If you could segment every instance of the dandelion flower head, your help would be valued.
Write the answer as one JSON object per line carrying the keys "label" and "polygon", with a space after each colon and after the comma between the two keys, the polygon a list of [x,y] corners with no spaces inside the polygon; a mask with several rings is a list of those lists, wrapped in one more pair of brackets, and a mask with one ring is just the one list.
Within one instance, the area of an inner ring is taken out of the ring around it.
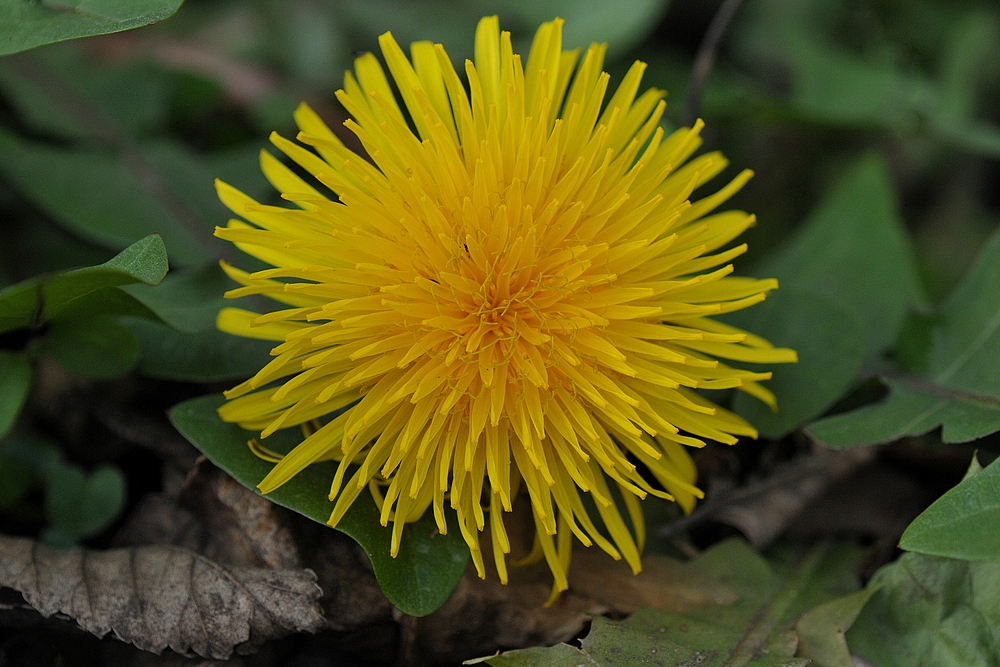
{"label": "dandelion flower head", "polygon": [[[732,276],[731,260],[747,249],[729,244],[755,221],[742,211],[713,212],[752,176],[746,170],[716,192],[699,198],[691,196],[728,165],[718,152],[695,157],[702,123],[667,134],[661,125],[664,91],[638,92],[645,64],[636,61],[608,100],[609,75],[602,70],[605,45],[563,51],[560,19],[540,26],[524,64],[494,16],[477,26],[474,61],[464,61],[464,81],[441,45],[416,41],[407,57],[388,32],[380,37],[381,52],[400,99],[374,54],[359,56],[337,96],[351,117],[344,124],[359,140],[365,155],[353,152],[305,104],[296,111],[299,144],[272,134],[272,144],[313,178],[308,182],[266,151],[261,156],[262,171],[294,208],[261,205],[224,183],[217,183],[221,200],[240,217],[215,233],[274,268],[248,273],[224,263],[227,275],[243,285],[226,296],[265,295],[283,306],[265,314],[227,307],[219,314],[218,328],[236,335],[274,340],[273,360],[252,378],[228,391],[219,415],[267,437],[278,429],[301,426],[308,436],[277,463],[259,487],[267,494],[317,460],[340,461],[328,496],[337,503],[328,523],[335,527],[362,491],[373,493],[396,555],[404,525],[431,510],[440,531],[460,529],[480,576],[486,576],[480,537],[487,523],[497,574],[506,583],[509,543],[503,520],[520,490],[527,489],[536,531],[534,559],[545,558],[554,576],[554,592],[565,590],[572,542],[595,545],[639,571],[645,529],[639,500],[649,495],[675,500],[687,512],[702,495],[687,448],[757,436],[754,427],[693,390],[736,388],[774,406],[774,395],[760,384],[770,373],[736,368],[722,361],[777,363],[795,361],[795,353],[710,318],[761,302],[777,282]],[[590,494],[598,518],[589,513],[583,495]]]}

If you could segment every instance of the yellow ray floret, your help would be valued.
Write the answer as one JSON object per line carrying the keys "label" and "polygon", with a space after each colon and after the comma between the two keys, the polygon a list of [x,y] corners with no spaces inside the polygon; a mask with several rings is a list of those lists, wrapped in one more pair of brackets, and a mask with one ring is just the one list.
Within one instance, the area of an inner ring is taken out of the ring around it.
{"label": "yellow ray floret", "polygon": [[[379,39],[389,76],[372,53],[358,58],[337,97],[351,115],[346,124],[367,155],[355,154],[304,104],[295,114],[301,145],[273,134],[273,145],[315,180],[309,183],[267,152],[262,155],[263,172],[294,208],[266,206],[219,182],[220,199],[239,217],[215,233],[275,268],[253,273],[223,266],[240,286],[228,296],[265,295],[282,306],[267,314],[225,308],[218,317],[218,328],[233,334],[276,341],[272,363],[228,393],[221,417],[267,436],[281,428],[308,425],[306,440],[274,466],[259,488],[268,494],[316,460],[340,461],[330,492],[333,527],[366,487],[379,505],[383,526],[392,522],[391,554],[397,553],[404,525],[431,509],[442,534],[449,530],[446,507],[452,508],[480,576],[486,576],[479,538],[488,521],[495,567],[505,582],[510,544],[502,520],[521,488],[527,491],[538,533],[533,557],[545,559],[554,574],[554,594],[566,588],[572,541],[594,544],[638,570],[645,531],[638,499],[650,495],[675,500],[688,512],[700,496],[687,447],[757,436],[752,426],[692,390],[737,388],[775,407],[774,396],[761,384],[771,373],[739,369],[719,360],[760,364],[794,362],[795,353],[710,318],[759,303],[778,283],[732,276],[732,261],[746,246],[723,249],[755,220],[745,212],[713,212],[751,177],[746,170],[713,195],[693,198],[693,193],[728,165],[717,152],[690,159],[700,145],[701,122],[666,135],[661,126],[663,91],[639,92],[644,64],[636,63],[609,99],[601,44],[583,52],[562,50],[562,20],[540,27],[524,65],[494,16],[477,28],[475,58],[457,72],[441,45],[414,43],[408,58],[388,32]],[[596,526],[582,499],[589,493],[601,521]],[[255,451],[278,458],[255,440]]]}

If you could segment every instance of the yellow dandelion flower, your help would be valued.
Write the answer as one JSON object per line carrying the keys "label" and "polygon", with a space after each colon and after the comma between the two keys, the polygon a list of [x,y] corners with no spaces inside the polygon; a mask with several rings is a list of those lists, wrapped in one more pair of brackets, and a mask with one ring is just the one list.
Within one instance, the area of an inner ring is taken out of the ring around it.
{"label": "yellow dandelion flower", "polygon": [[[240,287],[226,296],[264,295],[288,307],[264,314],[229,308],[219,313],[218,328],[233,334],[276,341],[272,361],[251,379],[228,391],[220,417],[267,436],[279,429],[314,424],[301,444],[279,461],[258,488],[268,494],[316,460],[340,461],[328,496],[337,503],[328,523],[333,527],[367,487],[381,507],[381,524],[392,522],[391,554],[396,555],[403,527],[431,508],[441,533],[448,531],[445,506],[450,504],[480,576],[486,576],[479,538],[488,520],[496,569],[505,583],[510,546],[502,521],[522,485],[527,489],[536,526],[535,558],[545,558],[554,576],[554,593],[566,589],[572,539],[625,559],[637,573],[645,534],[639,500],[648,494],[677,501],[688,512],[700,496],[687,448],[757,436],[753,426],[692,390],[738,388],[774,406],[774,396],[760,384],[770,373],[733,368],[717,359],[762,363],[795,362],[795,353],[709,318],[759,303],[777,282],[729,276],[745,245],[722,249],[755,221],[741,211],[713,212],[752,176],[745,170],[721,190],[691,203],[692,193],[728,165],[718,152],[695,157],[702,123],[666,135],[661,125],[664,91],[638,92],[645,64],[636,62],[606,103],[609,75],[601,70],[606,45],[563,51],[560,19],[540,26],[524,65],[494,16],[477,26],[474,61],[465,61],[466,87],[440,43],[414,42],[409,60],[388,32],[380,37],[381,51],[404,105],[400,106],[380,63],[372,53],[359,57],[337,96],[351,116],[345,123],[368,155],[353,153],[305,104],[296,111],[300,145],[274,134],[272,144],[316,180],[311,184],[265,151],[261,169],[294,209],[261,205],[226,184],[217,183],[221,200],[240,217],[215,233],[275,268],[251,273],[223,264]],[[605,530],[596,527],[579,492],[590,493]],[[622,500],[629,522],[621,515],[613,487]]]}

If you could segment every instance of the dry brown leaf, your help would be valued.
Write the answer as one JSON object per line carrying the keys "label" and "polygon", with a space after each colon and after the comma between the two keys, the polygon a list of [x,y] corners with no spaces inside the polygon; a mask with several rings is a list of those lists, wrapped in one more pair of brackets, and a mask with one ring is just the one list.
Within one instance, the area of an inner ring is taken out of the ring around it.
{"label": "dry brown leaf", "polygon": [[[487,578],[480,581],[471,565],[456,590],[442,608],[430,615],[416,620],[415,633],[420,655],[432,662],[456,662],[513,648],[555,644],[573,639],[581,633],[594,615],[611,614],[619,616],[632,613],[641,607],[651,607],[673,613],[682,613],[702,605],[734,603],[737,599],[736,593],[723,583],[676,560],[654,554],[643,557],[644,571],[635,577],[626,563],[614,560],[596,547],[584,548],[578,546],[573,552],[569,578],[570,587],[549,607],[544,606],[552,591],[552,575],[544,562],[524,567],[510,566],[508,586],[500,584],[491,559],[486,560]],[[530,520],[530,508],[523,499],[514,505],[514,518],[505,521],[513,552],[511,563],[527,554],[533,540],[533,524]],[[485,550],[490,543],[488,526],[482,540]]]}
{"label": "dry brown leaf", "polygon": [[180,494],[178,501],[179,506],[195,514],[204,526],[204,541],[198,552],[216,561],[240,566],[265,566],[277,569],[296,568],[302,567],[299,551],[289,525],[292,513],[245,487],[202,457],[191,473]]}
{"label": "dry brown leaf", "polygon": [[[831,486],[841,480],[846,478],[859,467],[871,461],[875,452],[871,448],[840,451],[817,447],[813,454],[779,466],[771,478],[760,483],[761,489],[768,487],[763,493],[755,494],[734,502],[726,502],[712,513],[714,519],[738,529],[756,549],[763,549],[773,542],[804,509]],[[779,480],[785,480],[779,484],[773,484]]]}
{"label": "dry brown leaf", "polygon": [[71,617],[83,628],[101,638],[112,631],[116,637],[147,651],[158,653],[168,648],[185,655],[195,654],[212,659],[226,659],[235,651],[246,653],[263,643],[296,632],[317,632],[326,626],[318,602],[321,592],[313,572],[306,570],[272,570],[260,568],[225,567],[183,548],[163,545],[101,551],[50,548],[28,539],[0,536],[0,585],[18,590],[27,602],[45,617],[60,613]]}
{"label": "dry brown leaf", "polygon": [[738,597],[735,591],[718,580],[677,560],[657,554],[647,554],[642,558],[643,570],[635,576],[625,561],[616,561],[602,551],[591,549],[575,549],[569,575],[570,593],[600,602],[619,614],[631,614],[641,608],[652,608],[672,614],[680,614],[704,605],[736,603]]}
{"label": "dry brown leaf", "polygon": [[555,604],[549,607],[544,606],[551,592],[551,577],[545,564],[523,568],[511,568],[509,585],[501,585],[492,571],[484,581],[478,578],[474,569],[470,566],[456,590],[442,608],[430,615],[416,620],[416,631],[419,653],[429,661],[451,663],[514,648],[542,645],[551,645],[570,640],[580,633],[593,615],[607,613],[607,607],[588,598],[579,597],[569,592],[563,594]]}

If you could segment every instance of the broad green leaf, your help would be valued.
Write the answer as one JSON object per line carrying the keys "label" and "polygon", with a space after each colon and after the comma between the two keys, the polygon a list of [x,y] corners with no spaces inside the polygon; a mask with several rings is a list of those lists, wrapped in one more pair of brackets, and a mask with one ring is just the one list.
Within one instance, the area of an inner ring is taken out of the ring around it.
{"label": "broad green leaf", "polygon": [[815,438],[831,446],[844,447],[886,442],[908,435],[920,435],[942,425],[944,442],[963,442],[983,437],[1000,429],[1000,289],[1000,233],[996,233],[981,254],[975,265],[951,295],[933,329],[933,344],[926,363],[927,377],[885,379],[891,393],[883,402],[822,420],[810,426],[809,431]]}
{"label": "broad green leaf", "polygon": [[748,420],[766,437],[780,437],[825,412],[848,390],[860,370],[865,351],[864,335],[861,323],[855,314],[830,297],[789,287],[781,287],[763,303],[730,316],[727,321],[766,338],[777,346],[794,348],[800,358],[797,364],[776,364],[765,368],[774,374],[765,384],[777,396],[778,412],[773,412],[758,400],[744,394],[736,394],[734,410]]}
{"label": "broad green leaf", "polygon": [[942,496],[912,522],[901,537],[900,546],[906,550],[926,554],[973,561],[984,560],[1000,561],[1000,532],[994,528],[1000,524],[1000,458],[984,469],[969,476]]}
{"label": "broad green leaf", "polygon": [[822,604],[806,613],[795,625],[795,630],[798,637],[798,656],[810,659],[815,667],[854,667],[845,634],[855,621],[864,606],[877,589],[868,588]]}
{"label": "broad green leaf", "polygon": [[[397,558],[389,556],[390,530],[380,525],[378,509],[369,494],[362,493],[337,527],[362,545],[371,560],[376,577],[387,598],[404,613],[414,616],[426,615],[442,605],[457,585],[468,559],[468,550],[453,518],[450,524],[454,528],[446,535],[438,535],[433,518],[429,512],[420,520],[405,527]],[[254,489],[274,465],[256,457],[247,446],[248,441],[260,435],[221,421],[216,410],[225,401],[220,395],[210,395],[182,402],[170,411],[170,418],[176,428],[214,463],[248,488]],[[326,497],[337,465],[332,461],[312,465],[266,497],[321,523],[326,523],[335,504]],[[278,447],[273,442],[281,437],[292,440],[285,445],[293,446],[296,440],[289,430],[273,435],[267,442],[268,447]]]}
{"label": "broad green leaf", "polygon": [[130,311],[144,316],[151,314],[143,305],[116,287],[136,283],[156,284],[166,275],[168,268],[166,253],[162,240],[155,234],[134,243],[104,264],[64,272],[57,275],[36,277],[9,287],[0,292],[0,332],[26,327],[37,326],[48,321],[80,314],[125,314]]}
{"label": "broad green leaf", "polygon": [[[559,17],[564,18],[563,41],[566,48],[587,48],[592,42],[607,43],[611,59],[627,52],[653,30],[670,3],[665,0],[620,0],[614,3],[603,0],[545,0],[534,2],[523,2],[519,0],[509,0],[491,1],[477,0],[474,4],[478,6],[482,14],[499,13],[502,19],[507,16],[514,18],[514,27],[525,27],[529,33],[543,22]],[[502,29],[508,29],[503,23]]]}
{"label": "broad green leaf", "polygon": [[847,641],[852,653],[879,667],[950,667],[995,666],[1000,653],[1000,562],[972,562],[911,553],[905,553],[896,561],[880,569],[868,584],[869,589],[877,589],[847,634]]}
{"label": "broad green leaf", "polygon": [[845,20],[836,14],[840,7],[834,3],[802,2],[783,0],[761,0],[746,6],[739,17],[739,24],[735,30],[734,51],[745,68],[765,71],[780,68],[786,75],[784,99],[793,113],[806,120],[839,126],[891,129],[897,131],[908,131],[915,127],[919,114],[933,108],[937,92],[932,82],[918,73],[902,69],[896,61],[883,52],[856,53],[834,40],[830,26]]}
{"label": "broad green leaf", "polygon": [[94,317],[56,321],[48,331],[41,348],[53,357],[65,369],[82,376],[94,379],[109,379],[123,376],[132,370],[139,361],[140,342],[133,332],[112,317]]}
{"label": "broad green leaf", "polygon": [[[757,70],[759,78],[766,83],[781,71],[784,111],[778,116],[846,128],[881,129],[904,135],[922,133],[960,150],[992,158],[1000,157],[1000,126],[973,117],[978,89],[988,89],[985,85],[996,72],[997,22],[995,14],[985,10],[938,12],[931,21],[933,34],[951,33],[933,45],[935,51],[941,50],[935,68],[941,75],[933,78],[915,68],[911,59],[898,57],[901,50],[913,48],[908,42],[925,37],[910,35],[900,41],[898,36],[883,35],[858,49],[865,36],[845,39],[850,30],[843,27],[853,20],[843,3],[778,0],[758,0],[743,9],[735,31],[734,50],[742,70]],[[946,14],[956,17],[953,26],[943,26],[937,19]],[[898,27],[899,20],[886,23]]]}
{"label": "broad green leaf", "polygon": [[225,300],[224,293],[234,287],[234,282],[228,278],[217,264],[210,264],[199,268],[173,272],[156,286],[138,284],[126,286],[123,290],[141,302],[166,324],[180,332],[189,333],[215,329],[216,316],[222,308],[238,304],[232,300]]}
{"label": "broad green leaf", "polygon": [[23,355],[11,352],[0,350],[0,438],[4,437],[12,428],[29,393],[33,374],[31,365]]}
{"label": "broad green leaf", "polygon": [[253,375],[271,361],[270,351],[274,342],[239,337],[216,330],[204,330],[192,333],[185,333],[155,322],[130,317],[126,324],[140,340],[142,350],[139,362],[139,372],[146,376],[177,381],[206,382],[241,380]]}
{"label": "broad green leaf", "polygon": [[90,473],[73,464],[58,463],[46,475],[46,513],[50,525],[42,537],[45,541],[56,546],[71,546],[80,540],[98,534],[113,523],[124,509],[127,498],[125,475],[115,466],[103,464]]}
{"label": "broad green leaf", "polygon": [[789,287],[825,295],[854,310],[863,320],[867,350],[872,356],[895,344],[908,310],[925,305],[925,299],[918,275],[914,254],[899,214],[893,185],[885,161],[877,154],[869,154],[853,164],[793,238],[762,265],[754,268],[755,275],[777,278],[782,288]]}
{"label": "broad green leaf", "polygon": [[976,118],[979,92],[998,72],[996,54],[1000,46],[1000,29],[996,15],[988,11],[969,11],[962,13],[949,35],[941,67],[940,100],[929,119],[928,128],[935,136],[966,151],[994,158],[1000,157],[1000,126]]}
{"label": "broad green leaf", "polygon": [[573,665],[698,665],[702,667],[801,667],[809,662],[796,656],[797,638],[791,626],[803,612],[857,587],[855,568],[858,553],[852,547],[823,545],[790,562],[768,563],[740,540],[729,540],[715,546],[693,563],[694,567],[720,579],[740,595],[740,600],[732,606],[706,606],[678,616],[642,609],[627,620],[619,622],[596,617],[587,636],[583,638],[579,649],[563,645],[552,648],[510,652],[485,660],[496,667],[531,665],[558,667]]}
{"label": "broad green leaf", "polygon": [[0,55],[14,53],[49,43],[82,37],[105,34],[136,28],[163,20],[177,11],[183,0],[68,0],[60,2],[44,0],[30,2],[23,0],[0,0]]}
{"label": "broad green leaf", "polygon": [[98,265],[112,258],[116,253],[111,250],[88,242],[73,235],[59,226],[51,223],[42,213],[34,211],[24,211],[16,237],[16,246],[19,257],[31,259],[28,267],[33,275],[57,273],[83,266]]}
{"label": "broad green leaf", "polygon": [[232,305],[240,306],[240,301],[226,300],[222,294],[235,285],[215,263],[198,269],[173,272],[159,286],[132,285],[123,289],[148,307],[166,325],[132,318],[127,324],[142,342],[142,355],[139,368],[144,375],[166,379],[203,382],[242,379],[253,375],[271,361],[270,352],[274,342],[243,338],[218,331],[215,326],[216,316],[221,308]]}
{"label": "broad green leaf", "polygon": [[608,42],[609,60],[627,53],[653,31],[669,5],[669,0],[620,0],[616,2],[601,0],[540,0],[532,3],[519,0],[426,0],[418,4],[401,0],[345,0],[339,6],[359,32],[375,35],[389,29],[401,44],[423,39],[443,43],[451,57],[459,62],[472,55],[473,39],[477,22],[484,15],[499,14],[502,29],[511,31],[515,51],[526,57],[534,33],[542,22],[558,17],[564,18],[563,43],[566,48],[586,48],[593,42]]}
{"label": "broad green leaf", "polygon": [[168,112],[167,80],[164,72],[147,62],[130,60],[124,63],[97,65],[83,55],[77,44],[66,44],[41,51],[4,58],[0,62],[0,88],[25,124],[37,133],[74,140],[103,141],[113,134],[139,136],[161,128],[166,124]]}
{"label": "broad green leaf", "polygon": [[122,248],[149,234],[156,233],[161,236],[173,261],[180,265],[200,264],[210,259],[216,248],[211,240],[210,221],[202,220],[186,201],[184,191],[179,189],[154,167],[156,159],[162,156],[156,147],[144,151],[137,149],[126,156],[102,150],[61,148],[27,141],[0,130],[0,151],[6,156],[0,163],[0,169],[23,194],[60,224],[90,241],[113,248]]}

